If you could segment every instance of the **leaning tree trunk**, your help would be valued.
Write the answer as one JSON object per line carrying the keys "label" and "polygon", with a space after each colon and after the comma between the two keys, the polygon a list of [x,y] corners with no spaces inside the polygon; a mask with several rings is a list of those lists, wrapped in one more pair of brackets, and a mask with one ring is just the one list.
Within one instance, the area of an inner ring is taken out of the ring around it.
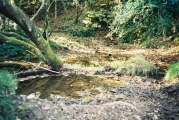
{"label": "leaning tree trunk", "polygon": [[48,41],[46,41],[43,37],[41,32],[38,27],[34,24],[26,14],[15,5],[13,0],[0,0],[0,13],[17,23],[24,31],[29,37],[32,41],[42,53],[44,55],[45,59],[44,61],[53,68],[61,68],[62,66],[62,62],[59,58],[59,57],[55,55],[55,54],[49,45]]}

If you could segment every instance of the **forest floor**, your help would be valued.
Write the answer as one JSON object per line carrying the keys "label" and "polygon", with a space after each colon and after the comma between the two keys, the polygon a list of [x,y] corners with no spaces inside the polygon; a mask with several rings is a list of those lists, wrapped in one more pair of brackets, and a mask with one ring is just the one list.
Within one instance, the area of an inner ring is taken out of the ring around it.
{"label": "forest floor", "polygon": [[[76,92],[82,97],[78,99],[74,99],[69,97],[56,96],[52,99],[40,99],[33,94],[25,96],[21,95],[18,99],[22,99],[31,105],[30,108],[29,115],[23,118],[25,120],[179,120],[179,84],[175,81],[162,81],[162,77],[156,77],[157,79],[152,78],[148,77],[123,75],[121,76],[116,75],[113,71],[105,71],[101,74],[95,74],[96,72],[104,69],[105,68],[93,67],[87,67],[83,64],[90,61],[97,61],[102,63],[106,63],[115,60],[127,60],[130,56],[143,55],[154,64],[162,68],[160,72],[164,71],[168,64],[174,60],[178,59],[178,53],[173,52],[173,48],[167,50],[165,49],[146,49],[127,44],[106,46],[104,41],[96,40],[96,38],[85,38],[81,39],[68,36],[64,34],[54,33],[52,38],[58,43],[69,48],[68,50],[64,50],[56,51],[57,53],[65,63],[62,72],[63,75],[68,76],[73,73],[78,74],[83,74],[89,76],[96,76],[110,81],[114,80],[124,84],[115,85],[109,88],[102,86],[98,86],[93,88],[93,90],[97,90],[99,94],[94,94],[87,89],[82,89]],[[71,80],[76,79],[72,77]]]}
{"label": "forest floor", "polygon": [[[103,86],[94,87],[93,90],[97,90],[99,94],[94,94],[90,91],[86,89],[82,89],[76,92],[82,97],[78,99],[68,97],[56,96],[52,99],[40,99],[33,94],[25,96],[21,95],[22,96],[18,98],[24,100],[32,105],[28,116],[27,116],[22,119],[39,120],[105,120],[179,120],[179,85],[177,81],[173,80],[168,82],[163,80],[163,76],[167,66],[174,61],[177,61],[179,58],[177,47],[173,48],[163,49],[148,49],[142,48],[138,46],[126,44],[110,45],[106,45],[103,37],[96,37],[84,38],[72,37],[67,35],[63,33],[53,33],[51,39],[60,45],[68,48],[68,50],[60,50],[56,52],[61,58],[65,64],[63,69],[62,67],[62,75],[68,76],[73,73],[78,74],[83,74],[89,76],[96,76],[102,78],[105,80],[113,80],[124,83],[107,88]],[[105,71],[104,68],[105,64],[108,65],[107,63],[117,60],[121,60],[126,61],[130,56],[143,55],[148,60],[159,67],[162,77],[155,76],[154,78],[138,76],[132,76],[124,75],[120,76],[116,75],[113,71]],[[101,67],[97,66],[87,67],[86,64],[97,63],[102,63]],[[95,75],[96,71],[104,70],[103,74],[96,74]]]}
{"label": "forest floor", "polygon": [[[98,94],[93,95],[90,91],[83,89],[77,92],[82,97],[78,99],[68,97],[56,96],[52,99],[39,99],[38,96],[33,93],[29,95],[21,95],[18,97],[19,101],[26,101],[29,105],[29,114],[21,118],[24,120],[179,120],[179,88],[178,79],[171,81],[163,81],[164,73],[168,65],[175,61],[179,60],[179,47],[172,47],[156,49],[147,49],[137,45],[123,44],[116,44],[115,41],[111,41],[109,45],[108,42],[105,38],[105,31],[100,31],[93,37],[82,38],[78,37],[70,36],[62,32],[55,31],[50,38],[50,39],[55,42],[61,46],[69,48],[65,50],[59,50],[55,51],[60,57],[64,63],[64,67],[62,69],[62,74],[67,76],[73,73],[78,74],[82,74],[88,76],[96,76],[105,80],[114,80],[125,84],[120,84],[107,88],[103,86],[99,86],[92,88],[98,91]],[[142,76],[138,76],[120,75],[114,74],[114,71],[109,71],[104,69],[110,62],[117,61],[124,61],[133,56],[137,56],[138,55],[142,55],[149,61],[153,64],[159,67],[159,76],[154,76],[153,78]],[[65,18],[57,18],[55,25],[58,26],[64,24],[60,22]],[[103,71],[102,74],[98,71]],[[96,74],[97,70],[99,74]]]}

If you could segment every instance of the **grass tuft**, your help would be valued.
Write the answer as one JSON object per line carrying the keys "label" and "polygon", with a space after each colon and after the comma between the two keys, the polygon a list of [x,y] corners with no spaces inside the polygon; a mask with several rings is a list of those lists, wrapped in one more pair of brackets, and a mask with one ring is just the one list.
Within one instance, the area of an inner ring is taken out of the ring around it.
{"label": "grass tuft", "polygon": [[166,75],[164,79],[167,81],[171,80],[178,77],[179,75],[179,62],[175,62],[177,63],[171,64],[168,68],[168,69],[166,73]]}
{"label": "grass tuft", "polygon": [[17,86],[17,80],[15,76],[11,74],[7,71],[6,70],[2,70],[1,72],[0,70],[0,90],[15,90],[15,89]]}
{"label": "grass tuft", "polygon": [[129,71],[132,75],[151,76],[156,75],[158,70],[156,66],[153,65],[142,56],[134,56],[136,57],[131,57],[127,62],[126,69],[127,67],[128,73]]}
{"label": "grass tuft", "polygon": [[133,57],[129,58],[130,59],[124,62],[122,62],[116,61],[111,63],[110,66],[113,68],[117,69],[117,71],[118,71],[122,74],[137,76],[152,76],[157,75],[158,69],[157,67],[153,65],[142,56],[137,56]]}
{"label": "grass tuft", "polygon": [[19,118],[25,115],[24,112],[25,114],[25,112],[21,110],[21,112],[20,112],[15,103],[14,97],[11,95],[10,95],[13,91],[14,93],[17,86],[17,80],[15,76],[11,74],[7,71],[6,70],[2,70],[1,72],[0,70],[0,119],[7,120],[16,120],[14,119]]}

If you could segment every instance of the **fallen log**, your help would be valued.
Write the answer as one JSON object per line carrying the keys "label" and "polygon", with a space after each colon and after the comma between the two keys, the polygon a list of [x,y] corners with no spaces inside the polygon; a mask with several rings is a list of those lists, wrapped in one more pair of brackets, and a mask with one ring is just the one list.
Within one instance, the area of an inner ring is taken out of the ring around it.
{"label": "fallen log", "polygon": [[27,67],[28,68],[32,66],[31,64],[25,62],[17,61],[8,61],[4,62],[0,62],[0,68],[11,67],[12,68],[16,68]]}
{"label": "fallen log", "polygon": [[31,76],[37,76],[37,77],[44,74],[49,74],[50,72],[46,70],[34,70],[36,71],[32,70],[30,71],[26,71],[14,74],[18,77],[16,78],[25,78]]}
{"label": "fallen log", "polygon": [[[19,78],[30,78],[30,76],[37,77],[42,76],[46,74],[46,75],[48,74],[49,75],[51,73],[59,74],[60,72],[55,71],[48,68],[42,67],[41,66],[42,62],[36,63],[29,62],[15,61],[8,61],[4,62],[0,62],[0,68],[16,68],[20,70],[20,72],[14,74],[18,77],[17,78],[21,79]],[[27,69],[24,69],[25,68]]]}

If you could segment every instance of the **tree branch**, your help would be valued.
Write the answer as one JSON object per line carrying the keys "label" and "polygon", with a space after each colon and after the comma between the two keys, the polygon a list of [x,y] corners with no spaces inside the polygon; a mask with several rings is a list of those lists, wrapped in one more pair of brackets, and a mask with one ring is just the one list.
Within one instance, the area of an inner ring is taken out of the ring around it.
{"label": "tree branch", "polygon": [[46,9],[48,4],[48,0],[42,0],[42,3],[40,7],[36,13],[37,14],[33,15],[33,18],[32,16],[31,21],[36,21],[37,20],[39,16],[43,14],[43,12],[46,12]]}
{"label": "tree branch", "polygon": [[[39,28],[35,25],[35,23],[31,21],[29,17],[20,9],[13,3],[13,0],[0,0],[0,13],[9,18],[18,24],[22,29],[28,36],[37,47],[35,48],[38,49],[38,52],[35,54],[39,53],[40,56],[37,57],[42,57],[39,59],[42,59],[44,61],[53,68],[59,69],[60,68],[61,68],[63,63],[57,55],[56,56],[54,52],[51,48],[48,41],[46,41],[42,35],[42,33]],[[26,42],[21,41],[17,43],[25,43]],[[1,33],[1,37],[2,37],[6,38],[4,37]],[[33,46],[29,44],[31,48],[33,47]],[[12,40],[11,42],[13,43],[13,40],[11,39]],[[15,45],[16,43],[17,42],[14,42]],[[25,45],[27,45],[27,44],[23,44]],[[43,55],[44,57],[41,56]]]}

